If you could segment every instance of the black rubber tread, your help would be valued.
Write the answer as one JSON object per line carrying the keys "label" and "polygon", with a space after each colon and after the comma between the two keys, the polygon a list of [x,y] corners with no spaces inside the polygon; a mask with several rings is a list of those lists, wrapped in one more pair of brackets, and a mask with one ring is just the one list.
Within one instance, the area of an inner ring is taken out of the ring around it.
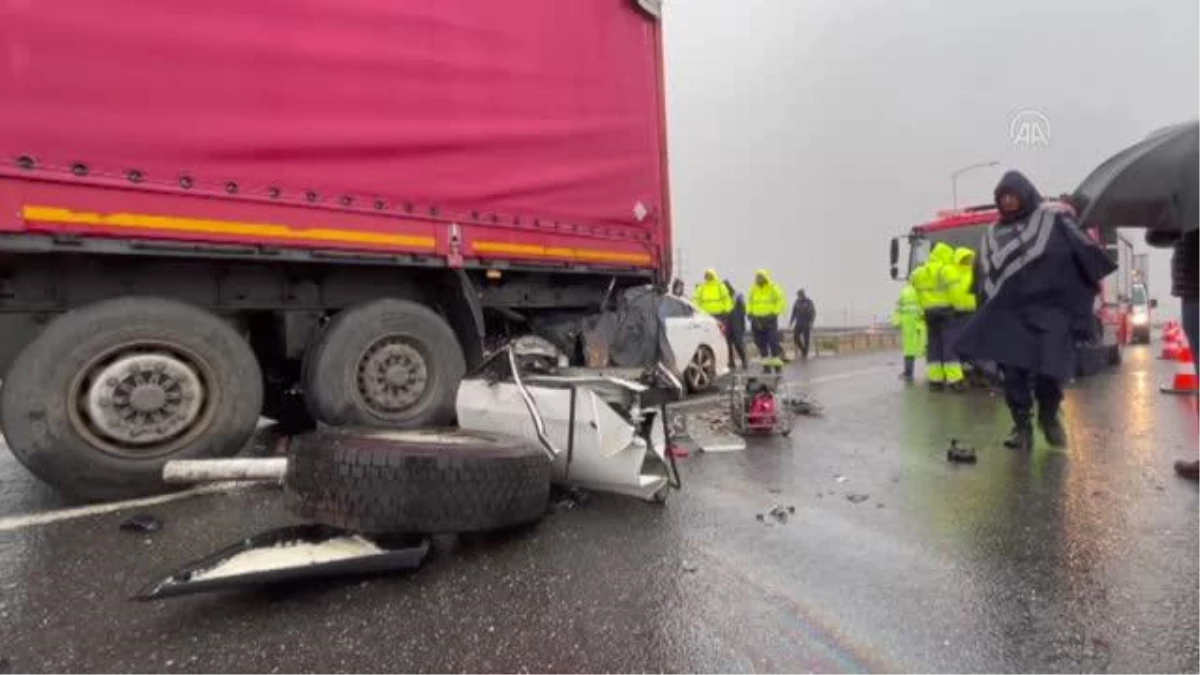
{"label": "black rubber tread", "polygon": [[[387,298],[371,301],[342,311],[324,328],[306,356],[302,375],[307,407],[316,420],[335,426],[357,426],[409,429],[452,424],[455,418],[455,401],[458,385],[466,370],[465,356],[453,330],[441,316],[427,307],[411,301]],[[415,406],[401,413],[380,415],[366,405],[358,394],[356,381],[358,361],[369,346],[377,340],[388,335],[402,335],[417,343],[425,358],[430,380],[426,395]]]}
{"label": "black rubber tread", "polygon": [[[14,456],[38,478],[75,497],[90,500],[121,499],[166,491],[160,475],[166,460],[232,456],[242,449],[255,432],[263,397],[259,365],[248,343],[224,320],[196,306],[157,297],[129,296],[94,303],[57,316],[16,358],[0,391],[0,423]],[[206,431],[162,456],[143,458],[120,457],[100,450],[75,429],[68,418],[68,391],[72,380],[94,357],[120,344],[140,339],[155,340],[185,348],[206,362],[214,375],[207,394],[212,412]]]}
{"label": "black rubber tread", "polygon": [[450,443],[418,439],[393,440],[385,437],[387,432],[348,428],[326,428],[292,438],[285,484],[285,506],[300,518],[362,532],[379,534],[476,532],[499,529],[541,520],[548,508],[551,462],[544,452],[523,439],[457,430],[430,432],[459,437],[467,442]]}

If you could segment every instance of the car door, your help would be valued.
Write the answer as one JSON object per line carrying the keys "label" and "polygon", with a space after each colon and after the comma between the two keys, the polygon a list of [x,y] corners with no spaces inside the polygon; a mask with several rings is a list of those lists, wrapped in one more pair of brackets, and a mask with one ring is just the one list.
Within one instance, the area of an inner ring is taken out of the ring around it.
{"label": "car door", "polygon": [[701,325],[696,319],[697,310],[689,303],[678,298],[668,296],[663,299],[661,311],[669,343],[674,354],[678,369],[681,373],[690,362],[703,338]]}

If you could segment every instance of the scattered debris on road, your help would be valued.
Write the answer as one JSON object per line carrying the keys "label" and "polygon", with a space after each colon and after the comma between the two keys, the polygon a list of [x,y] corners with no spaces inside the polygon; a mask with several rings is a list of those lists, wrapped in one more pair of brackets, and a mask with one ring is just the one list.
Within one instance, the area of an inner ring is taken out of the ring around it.
{"label": "scattered debris on road", "polygon": [[732,433],[732,426],[730,419],[729,411],[723,407],[702,413],[696,416],[696,420],[703,423],[703,427],[709,432],[713,434],[728,434]]}
{"label": "scattered debris on road", "polygon": [[584,490],[576,487],[556,487],[553,488],[552,505],[553,510],[572,510],[577,507],[585,506],[591,499],[591,494]]}
{"label": "scattered debris on road", "polygon": [[845,497],[847,501],[856,504],[861,503],[867,501],[870,497],[869,495],[861,493],[848,493]]}
{"label": "scattered debris on road", "polygon": [[770,525],[776,523],[781,525],[786,524],[795,513],[795,507],[791,505],[784,506],[776,503],[766,514],[760,513],[756,515],[756,520],[765,524]]}
{"label": "scattered debris on road", "polygon": [[302,540],[282,541],[269,547],[249,549],[230,557],[212,568],[194,573],[191,578],[196,581],[270,571],[291,567],[320,564],[382,553],[383,549],[373,542],[356,534],[333,538],[317,543]]}
{"label": "scattered debris on road", "polygon": [[824,413],[824,408],[816,399],[806,392],[801,391],[794,387],[789,387],[782,397],[784,405],[790,408],[794,414],[815,417],[821,417]]}
{"label": "scattered debris on road", "polygon": [[321,577],[414,570],[423,564],[430,550],[430,538],[421,536],[369,537],[340,528],[310,524],[280,528],[250,537],[199,560],[189,563],[158,581],[151,583],[138,592],[135,598],[144,601],[211,591],[241,588],[263,584]]}
{"label": "scattered debris on road", "polygon": [[147,533],[152,533],[161,530],[163,526],[162,520],[150,514],[134,514],[119,525],[119,529],[126,532]]}
{"label": "scattered debris on road", "polygon": [[693,563],[689,561],[684,561],[681,566],[682,570],[686,573],[694,573],[698,571],[698,566]]}
{"label": "scattered debris on road", "polygon": [[946,452],[947,460],[953,463],[962,463],[973,464],[977,462],[977,457],[975,449],[969,446],[958,446],[958,439],[952,439],[949,447]]}

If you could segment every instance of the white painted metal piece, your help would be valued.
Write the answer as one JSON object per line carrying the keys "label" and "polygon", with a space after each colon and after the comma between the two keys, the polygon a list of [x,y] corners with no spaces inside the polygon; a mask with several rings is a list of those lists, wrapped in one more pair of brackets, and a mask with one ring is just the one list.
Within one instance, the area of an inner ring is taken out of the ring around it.
{"label": "white painted metal piece", "polygon": [[190,460],[172,460],[165,463],[163,469],[163,481],[168,484],[188,484],[223,481],[282,481],[286,472],[287,458],[246,458]]}
{"label": "white painted metal piece", "polygon": [[[578,388],[575,408],[574,443],[569,452],[570,408],[571,393],[569,388],[540,385],[531,378],[526,388],[536,404],[550,440],[560,452],[554,461],[553,477],[555,481],[602,491],[624,494],[648,500],[668,484],[664,437],[659,423],[653,426],[652,438],[655,456],[661,461],[647,464],[648,445],[636,433],[636,429],[595,391],[584,385]],[[467,379],[460,384],[457,401],[458,424],[464,429],[494,432],[528,438],[535,437],[535,427],[516,384],[505,382],[491,384],[479,379]],[[609,380],[607,386],[626,386]]]}

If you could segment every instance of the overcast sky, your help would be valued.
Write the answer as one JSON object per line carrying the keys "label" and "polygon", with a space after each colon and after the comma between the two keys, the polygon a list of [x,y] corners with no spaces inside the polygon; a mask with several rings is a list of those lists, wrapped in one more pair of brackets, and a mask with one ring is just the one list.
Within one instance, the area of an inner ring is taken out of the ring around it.
{"label": "overcast sky", "polygon": [[[1002,164],[964,174],[958,183],[959,203],[985,203],[1004,168],[1020,168],[1048,195],[1072,190],[1096,164],[1160,126],[1200,117],[1199,15],[1197,0],[1013,0],[1002,2],[947,0],[667,0],[665,14],[672,191],[675,233],[690,284],[710,265],[745,289],[755,267],[769,267],[790,295],[803,285],[822,309],[819,323],[836,324],[844,313],[859,319],[888,313],[900,288],[887,276],[887,240],[951,205],[951,171],[972,163],[996,160]],[[1169,295],[1169,252],[1151,253],[1151,293],[1176,311]],[[1014,115],[1046,120],[1047,142],[1015,142],[1009,132]]]}

